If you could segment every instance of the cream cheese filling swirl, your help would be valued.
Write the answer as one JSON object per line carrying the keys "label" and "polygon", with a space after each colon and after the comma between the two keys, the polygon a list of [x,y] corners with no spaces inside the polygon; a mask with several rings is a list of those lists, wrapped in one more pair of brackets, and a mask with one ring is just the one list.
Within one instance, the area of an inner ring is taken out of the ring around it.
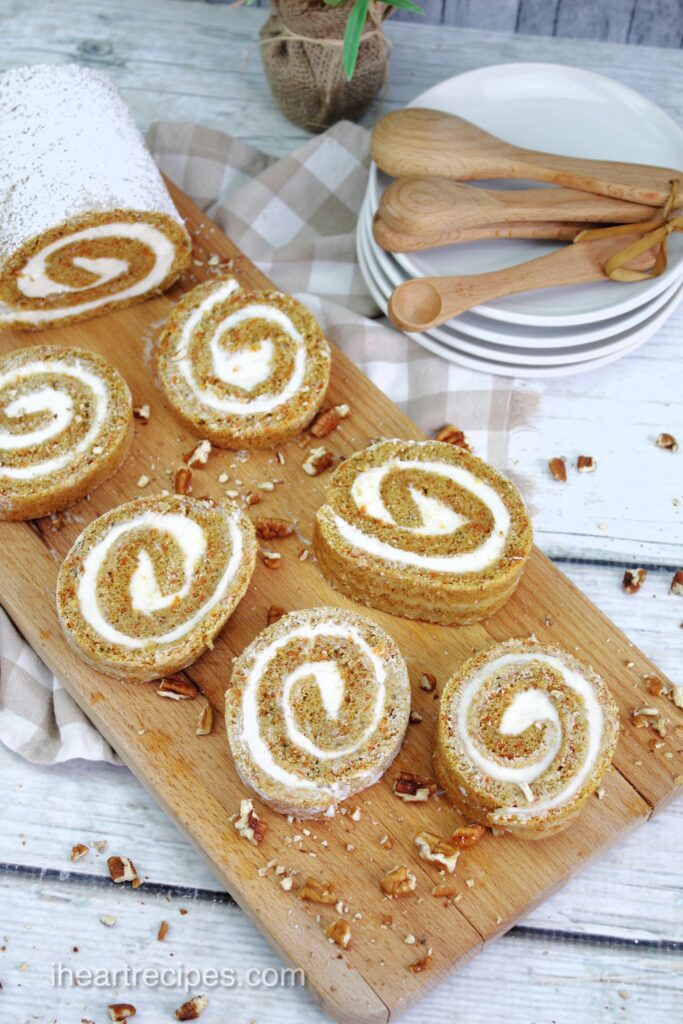
{"label": "cream cheese filling swirl", "polygon": [[373,669],[375,692],[370,721],[355,741],[343,748],[327,750],[315,743],[298,728],[291,709],[290,698],[293,687],[301,678],[312,677],[318,687],[325,713],[335,721],[342,711],[345,687],[343,677],[336,663],[328,661],[304,661],[284,677],[278,699],[285,724],[287,741],[293,746],[321,761],[329,762],[351,756],[359,752],[375,733],[384,714],[387,690],[385,665],[355,627],[327,622],[302,626],[294,629],[274,641],[256,655],[246,680],[242,696],[243,740],[254,762],[262,772],[276,782],[291,789],[317,791],[335,797],[345,792],[345,782],[325,785],[283,767],[277,763],[270,748],[261,735],[258,701],[259,688],[263,676],[275,656],[292,641],[300,639],[312,641],[321,637],[334,637],[351,641],[370,663]]}
{"label": "cream cheese filling swirl", "polygon": [[[30,309],[0,303],[0,323],[8,321],[32,324],[58,320],[66,316],[73,316],[92,311],[112,301],[121,302],[138,297],[160,286],[170,273],[177,251],[172,239],[153,224],[145,222],[116,222],[91,226],[68,234],[45,246],[29,258],[16,276],[16,288],[28,300],[37,300],[86,292],[84,301],[76,304]],[[94,299],[87,299],[87,291],[108,285],[129,272],[129,261],[115,257],[101,257],[93,258],[73,256],[72,265],[91,274],[95,279],[82,286],[69,285],[53,279],[50,274],[49,259],[67,246],[104,239],[125,239],[143,245],[153,253],[154,263],[146,275],[132,284]]]}
{"label": "cream cheese filling swirl", "polygon": [[[535,817],[567,804],[577,795],[592,773],[599,759],[604,725],[604,715],[594,689],[589,680],[556,657],[540,653],[509,653],[487,663],[467,679],[460,691],[454,715],[458,738],[469,760],[483,773],[495,781],[519,786],[526,798],[525,804],[504,806],[492,814],[497,819]],[[503,713],[499,730],[502,735],[520,735],[536,723],[547,723],[545,748],[535,760],[531,756],[522,764],[506,764],[493,757],[473,741],[468,724],[471,707],[482,687],[495,676],[509,668],[523,668],[535,664],[543,665],[560,675],[564,684],[581,699],[586,731],[586,741],[582,759],[573,772],[570,780],[554,795],[536,799],[531,788],[533,783],[542,779],[562,749],[564,739],[561,718],[549,694],[544,690],[532,685],[516,693]]]}
{"label": "cream cheese filling swirl", "polygon": [[[42,413],[52,416],[43,425],[19,434],[0,426],[0,477],[18,480],[31,480],[63,470],[78,457],[92,449],[106,421],[110,402],[109,390],[105,381],[96,373],[76,361],[38,359],[10,369],[0,375],[0,391],[17,386],[34,376],[37,378],[35,389],[13,397],[1,411],[10,419]],[[32,448],[57,439],[73,423],[74,409],[72,396],[51,384],[39,382],[41,375],[72,377],[88,388],[92,396],[92,414],[85,433],[78,442],[62,453],[24,465],[5,465],[2,460],[2,452],[25,452],[30,458]]]}
{"label": "cream cheese filling swirl", "polygon": [[434,461],[403,459],[395,457],[378,466],[361,471],[354,480],[351,489],[351,496],[359,512],[380,523],[390,525],[408,534],[436,537],[455,534],[468,520],[440,500],[426,495],[416,487],[410,486],[409,491],[423,520],[419,527],[407,527],[397,523],[385,504],[382,495],[382,483],[394,471],[417,471],[438,476],[451,481],[476,497],[488,508],[493,518],[493,527],[485,539],[475,550],[445,555],[429,555],[411,551],[367,533],[362,527],[335,513],[334,520],[337,530],[349,544],[371,555],[408,566],[438,572],[458,574],[483,571],[498,560],[503,553],[511,525],[510,513],[501,497],[493,487],[464,467]]}
{"label": "cream cheese filling swirl", "polygon": [[85,556],[77,590],[77,598],[81,615],[96,633],[109,643],[131,649],[141,649],[153,643],[159,645],[168,644],[181,639],[197,627],[224,597],[240,566],[243,547],[242,535],[235,516],[229,518],[230,555],[226,566],[210,596],[194,613],[174,628],[166,632],[142,638],[128,635],[109,623],[102,613],[98,598],[99,576],[108,555],[120,539],[138,530],[156,531],[169,534],[182,552],[184,578],[180,587],[170,594],[162,594],[155,574],[151,557],[143,547],[139,552],[137,564],[129,582],[131,605],[138,612],[150,616],[188,597],[191,593],[197,569],[202,566],[207,547],[205,531],[201,525],[187,516],[177,513],[161,513],[149,510],[112,526]]}
{"label": "cream cheese filling swirl", "polygon": [[[306,374],[307,356],[305,340],[290,318],[280,310],[263,302],[251,303],[227,315],[213,331],[208,342],[212,372],[219,381],[231,387],[238,388],[243,394],[222,395],[198,381],[192,359],[192,349],[196,332],[204,318],[218,305],[239,290],[238,282],[231,279],[204,298],[186,319],[178,337],[173,358],[187,384],[200,403],[216,411],[236,415],[255,415],[269,413],[294,398],[303,386]],[[226,352],[221,340],[233,329],[250,319],[259,319],[283,332],[293,341],[295,349],[292,372],[281,390],[254,395],[249,394],[272,375],[275,359],[275,343],[267,335],[252,349]]]}

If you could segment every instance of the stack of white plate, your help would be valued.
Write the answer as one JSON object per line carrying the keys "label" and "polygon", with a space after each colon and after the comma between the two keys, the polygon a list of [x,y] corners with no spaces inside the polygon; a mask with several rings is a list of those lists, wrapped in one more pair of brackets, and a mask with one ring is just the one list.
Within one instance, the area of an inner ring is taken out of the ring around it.
{"label": "stack of white plate", "polygon": [[[606,282],[521,293],[478,306],[441,326],[412,337],[424,347],[459,365],[508,376],[556,376],[592,370],[622,357],[649,339],[683,300],[683,235],[670,237],[668,268],[660,277],[632,284]],[[507,141],[533,149],[583,157],[643,163],[683,169],[683,132],[657,105],[627,87],[596,74],[564,66],[541,64],[511,64],[480,69],[451,78],[417,97],[411,104],[456,113]],[[373,163],[358,226],[357,249],[361,269],[373,297],[385,313],[389,296],[398,284],[415,277],[482,273],[517,264],[558,248],[559,243],[504,239],[467,243],[410,253],[387,253],[374,242],[371,220],[389,180]],[[488,182],[487,187],[530,188],[530,182]]]}

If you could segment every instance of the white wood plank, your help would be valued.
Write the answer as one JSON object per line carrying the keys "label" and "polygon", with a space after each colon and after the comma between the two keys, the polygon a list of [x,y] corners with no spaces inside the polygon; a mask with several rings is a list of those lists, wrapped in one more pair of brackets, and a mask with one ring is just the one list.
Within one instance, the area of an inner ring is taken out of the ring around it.
{"label": "white wood plank", "polygon": [[[3,876],[0,880],[0,901],[3,908],[2,941],[8,948],[0,956],[2,1024],[69,1022],[87,1018],[103,1022],[109,1002],[124,1001],[135,1004],[140,1022],[168,1020],[187,996],[180,986],[158,987],[53,988],[50,984],[50,965],[62,963],[66,969],[171,968],[200,971],[231,969],[239,983],[235,987],[210,989],[201,982],[190,987],[209,996],[206,1024],[226,1019],[234,1022],[275,1021],[279,1024],[323,1024],[327,1019],[298,987],[249,987],[249,971],[275,971],[283,966],[265,941],[236,909],[207,900],[166,897],[109,886],[95,887]],[[510,1021],[567,1023],[626,1020],[632,1024],[650,1024],[654,1020],[676,1020],[683,992],[680,952],[594,944],[575,945],[542,937],[513,933],[492,946],[403,1017],[406,1024],[426,1024],[457,1020],[459,1024],[503,1024]],[[408,961],[402,930],[397,926],[395,970]],[[172,925],[164,944],[155,940],[161,919]],[[117,923],[110,930],[99,922],[102,915],[116,916]],[[370,918],[354,925],[357,929],[379,927]],[[427,941],[436,946],[439,937],[426,936]]]}

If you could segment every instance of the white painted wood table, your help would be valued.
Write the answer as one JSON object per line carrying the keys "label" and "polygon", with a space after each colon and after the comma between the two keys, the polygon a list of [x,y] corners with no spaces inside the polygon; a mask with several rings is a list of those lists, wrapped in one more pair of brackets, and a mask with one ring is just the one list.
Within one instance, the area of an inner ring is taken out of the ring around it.
{"label": "white painted wood table", "polygon": [[[110,1001],[133,1001],[141,1024],[173,1019],[173,1011],[186,997],[180,985],[158,988],[120,983],[109,989],[53,987],[50,966],[61,961],[66,967],[230,969],[236,985],[215,990],[188,982],[210,994],[206,1022],[313,1023],[326,1019],[299,987],[277,983],[278,958],[218,885],[206,867],[154,801],[124,768],[75,764],[40,770],[0,749],[3,807],[0,858],[0,1015],[1,1024],[104,1022]],[[683,457],[656,449],[653,438],[663,429],[683,437],[683,309],[640,351],[601,372],[544,383],[533,428],[514,437],[515,468],[534,479],[538,542],[609,616],[680,685],[683,680],[683,600],[667,593],[673,569],[683,566]],[[635,1024],[683,1020],[683,806],[672,806],[588,870],[405,1017],[410,1021],[457,1021],[461,1024],[567,1024],[622,1021]],[[143,127],[155,119],[191,119],[221,128],[276,153],[286,152],[304,136],[273,107],[261,69],[256,36],[265,12],[173,0],[0,0],[0,67],[44,61],[77,60],[102,67],[114,76]],[[394,51],[383,109],[397,108],[426,87],[461,70],[505,61],[550,60],[601,71],[639,89],[683,122],[683,58],[680,51],[390,23]],[[106,853],[73,865],[68,858],[73,843],[97,840],[134,859],[145,882],[140,891],[113,889],[106,872]],[[598,471],[558,486],[547,475],[546,459],[559,453],[574,459],[579,452],[597,457]],[[649,565],[647,584],[637,596],[626,596],[619,585],[625,565]],[[155,941],[161,919],[172,924],[165,944]],[[117,918],[113,928],[100,923],[103,915]]]}

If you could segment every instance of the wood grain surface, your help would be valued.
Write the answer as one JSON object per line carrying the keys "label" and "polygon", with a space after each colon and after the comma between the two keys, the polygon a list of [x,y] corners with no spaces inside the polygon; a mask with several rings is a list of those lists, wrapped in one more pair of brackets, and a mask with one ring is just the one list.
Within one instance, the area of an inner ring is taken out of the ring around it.
{"label": "wood grain surface", "polygon": [[[369,612],[398,641],[410,668],[415,706],[423,713],[423,723],[412,726],[396,765],[383,782],[349,803],[362,811],[359,822],[346,815],[313,826],[310,837],[295,840],[301,828],[264,809],[268,832],[264,845],[254,849],[238,836],[230,821],[246,791],[234,772],[219,718],[232,660],[265,624],[267,607],[277,603],[289,609],[323,603],[351,606],[324,584],[311,558],[301,563],[296,554],[310,539],[311,515],[322,499],[325,477],[310,479],[301,470],[309,445],[295,442],[286,447],[283,466],[267,451],[241,461],[232,453],[214,453],[205,471],[195,473],[195,493],[220,498],[225,487],[254,492],[263,480],[283,480],[253,511],[299,517],[299,536],[279,543],[284,565],[276,572],[260,564],[249,592],[212,651],[187,671],[216,710],[217,724],[211,737],[196,738],[197,704],[160,701],[153,687],[114,682],[87,670],[66,647],[57,624],[52,596],[59,561],[85,524],[105,510],[140,493],[136,483],[142,474],[152,477],[146,494],[167,488],[181,457],[194,443],[164,408],[151,373],[150,348],[171,300],[167,296],[102,319],[50,332],[50,341],[96,348],[118,366],[130,383],[136,403],[150,402],[152,422],[137,429],[134,453],[118,475],[71,511],[59,530],[50,519],[36,524],[2,524],[2,602],[23,632],[134,771],[197,846],[234,897],[288,961],[304,967],[310,989],[330,1014],[343,1021],[380,1021],[396,1015],[546,897],[590,859],[623,836],[671,798],[682,767],[673,734],[657,752],[649,751],[650,731],[629,727],[630,711],[646,701],[641,677],[658,670],[537,550],[511,603],[489,623],[460,629],[430,626]],[[603,800],[594,798],[571,830],[536,845],[492,835],[461,857],[457,879],[460,901],[446,905],[428,895],[438,876],[413,856],[413,836],[425,826],[446,836],[459,819],[442,800],[407,808],[389,790],[397,769],[428,774],[436,702],[417,685],[421,671],[433,671],[440,684],[472,652],[510,636],[531,634],[567,647],[605,675],[620,706],[624,728],[614,767],[606,778]],[[344,456],[378,435],[418,437],[421,433],[336,350],[329,403],[349,402],[352,417],[323,443],[337,454]],[[256,870],[272,857],[290,869],[333,879],[352,914],[353,942],[343,954],[325,940],[317,911],[281,889],[272,874],[261,878]],[[179,194],[176,198],[195,238],[195,267],[179,291],[213,273],[206,261],[210,253],[233,261],[231,270],[247,286],[268,283],[250,263]],[[408,863],[418,876],[418,896],[388,905],[377,886],[382,873],[398,862]],[[424,939],[434,958],[431,970],[415,975],[408,967],[421,957],[421,947],[404,944],[406,932]],[[1,334],[0,351],[43,342],[41,335]],[[384,833],[394,838],[391,854],[378,844]],[[386,913],[393,914],[394,927],[380,927]],[[230,473],[230,484],[218,485],[220,472]],[[671,704],[660,698],[663,715],[669,717]]]}

